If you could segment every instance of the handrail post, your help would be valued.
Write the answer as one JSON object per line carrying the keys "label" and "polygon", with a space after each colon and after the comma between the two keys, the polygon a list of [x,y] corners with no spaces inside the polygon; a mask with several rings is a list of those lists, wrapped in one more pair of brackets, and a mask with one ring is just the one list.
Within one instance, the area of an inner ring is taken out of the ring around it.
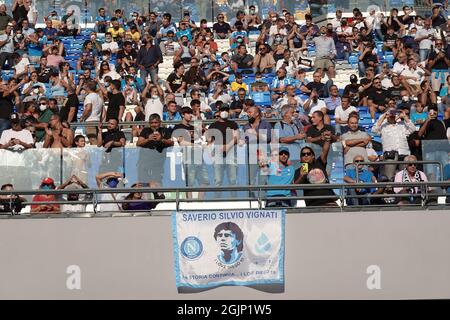
{"label": "handrail post", "polygon": [[176,210],[178,213],[179,209],[179,190],[177,187],[176,192]]}
{"label": "handrail post", "polygon": [[262,188],[258,187],[258,207],[260,211],[262,208],[262,204],[261,193],[261,189]]}

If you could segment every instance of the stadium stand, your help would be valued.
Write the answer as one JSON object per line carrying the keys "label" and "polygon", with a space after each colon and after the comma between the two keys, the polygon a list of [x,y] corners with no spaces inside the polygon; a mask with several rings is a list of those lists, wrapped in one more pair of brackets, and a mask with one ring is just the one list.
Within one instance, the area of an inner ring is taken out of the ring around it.
{"label": "stadium stand", "polygon": [[[401,16],[385,16],[377,12],[362,13],[355,9],[351,18],[338,17],[319,27],[308,13],[299,22],[292,13],[269,11],[259,24],[249,27],[252,16],[245,14],[242,22],[224,22],[222,13],[208,26],[192,22],[186,17],[178,21],[168,13],[141,15],[137,12],[128,20],[120,10],[113,17],[97,15],[94,28],[81,27],[86,18],[68,9],[61,18],[48,14],[39,28],[20,11],[3,5],[0,10],[0,63],[2,70],[0,89],[0,135],[3,212],[60,213],[62,206],[45,204],[54,201],[71,201],[67,194],[52,191],[70,186],[75,190],[87,189],[96,194],[95,200],[87,193],[73,196],[72,201],[81,203],[78,211],[123,211],[123,203],[96,205],[105,198],[91,189],[128,188],[140,182],[156,191],[146,200],[160,203],[151,209],[169,210],[179,206],[166,201],[180,196],[217,201],[223,198],[265,204],[270,196],[297,197],[294,206],[351,206],[348,195],[368,199],[363,205],[421,205],[445,201],[445,184],[430,187],[425,183],[447,181],[450,177],[449,156],[450,98],[449,87],[450,27],[445,9],[435,4],[425,16],[415,15],[406,5]],[[283,185],[289,190],[272,193],[266,188],[257,194],[244,186]],[[360,183],[397,182],[397,187],[354,187]],[[311,201],[308,196],[325,196],[332,189],[335,200]],[[19,197],[12,190],[48,190],[49,195],[25,192]],[[187,149],[200,154],[201,164],[191,162]],[[329,188],[307,189],[305,184],[331,184]],[[243,188],[221,192],[217,188],[229,185]],[[113,202],[125,199],[118,195],[108,199]],[[359,155],[364,159],[363,165],[355,160]],[[281,168],[293,169],[289,176]],[[275,203],[284,206],[283,200]]]}

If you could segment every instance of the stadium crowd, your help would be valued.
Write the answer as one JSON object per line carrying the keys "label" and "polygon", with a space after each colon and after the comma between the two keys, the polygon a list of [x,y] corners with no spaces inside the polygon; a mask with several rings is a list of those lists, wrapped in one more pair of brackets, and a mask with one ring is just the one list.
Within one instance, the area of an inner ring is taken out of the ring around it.
{"label": "stadium crowd", "polygon": [[[400,10],[393,8],[387,16],[373,10],[366,14],[355,8],[351,18],[343,18],[340,9],[332,21],[320,27],[314,24],[310,15],[306,14],[304,23],[299,24],[291,12],[270,12],[266,18],[261,17],[254,6],[250,6],[248,12],[240,11],[227,23],[224,14],[218,13],[216,21],[193,21],[188,11],[178,21],[168,13],[149,12],[146,16],[134,11],[128,19],[121,8],[111,18],[100,7],[93,30],[82,30],[72,9],[60,17],[54,11],[44,18],[45,28],[37,28],[28,15],[31,1],[15,0],[11,9],[0,4],[0,66],[3,72],[0,87],[0,148],[15,152],[36,148],[102,148],[107,152],[133,143],[138,148],[155,150],[161,153],[173,145],[190,146],[218,145],[223,162],[214,164],[214,184],[221,187],[225,173],[230,184],[236,184],[237,167],[233,155],[236,146],[243,143],[258,144],[279,142],[282,146],[265,157],[260,154],[251,169],[258,182],[276,185],[329,183],[330,167],[328,154],[332,144],[342,144],[345,169],[344,182],[350,184],[382,181],[421,182],[438,180],[435,169],[416,163],[421,160],[438,160],[445,166],[448,162],[448,152],[437,148],[430,154],[422,154],[422,143],[431,140],[448,140],[450,123],[450,23],[444,6],[435,3],[428,14],[419,17],[407,5]],[[406,188],[350,188],[352,195],[387,194],[384,198],[357,197],[348,204],[403,204],[420,203],[421,197],[391,197],[395,193],[418,195],[425,192],[421,187]],[[138,161],[141,182],[133,186],[161,186],[164,156]],[[192,164],[187,169],[188,185],[208,185],[208,175],[203,166]],[[326,197],[334,194],[331,189],[298,190],[297,194],[325,197],[306,201],[307,205],[336,205]],[[116,188],[122,176],[106,169],[97,176],[98,187]],[[335,80],[339,73],[340,61],[349,62],[355,69],[345,87],[336,86]],[[85,188],[86,182],[75,176],[57,188],[52,177],[43,177],[41,188],[55,189],[75,185]],[[284,206],[294,205],[288,200],[269,200],[292,195],[292,190],[269,190],[267,205]],[[142,202],[111,206],[111,210],[150,210],[157,204]],[[160,65],[167,60],[173,61],[173,70],[164,81],[160,76]],[[33,205],[32,212],[60,212],[59,205]],[[406,164],[376,165],[377,161],[406,161]],[[35,201],[55,200],[54,196],[36,195]],[[127,194],[126,199],[142,200],[142,193]],[[229,43],[228,50],[220,52],[217,41]],[[4,210],[11,210],[11,198],[2,200]],[[14,197],[14,207],[20,208],[24,198]],[[444,180],[450,179],[450,167],[444,167]],[[71,44],[82,41],[82,45],[74,51]],[[13,186],[6,183],[1,190],[10,190]],[[154,199],[162,199],[165,195],[156,193]],[[67,197],[75,201],[79,198],[75,194]]]}

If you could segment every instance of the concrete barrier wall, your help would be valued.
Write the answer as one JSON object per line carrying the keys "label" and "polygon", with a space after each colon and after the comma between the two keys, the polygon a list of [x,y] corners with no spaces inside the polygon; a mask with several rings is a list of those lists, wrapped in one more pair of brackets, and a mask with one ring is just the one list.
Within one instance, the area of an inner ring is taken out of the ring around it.
{"label": "concrete barrier wall", "polygon": [[[270,294],[244,287],[223,287],[201,293],[189,294],[178,294],[175,285],[170,218],[166,216],[131,218],[29,219],[7,219],[0,221],[0,299],[239,299],[383,299],[450,298],[450,211],[407,212],[395,212],[289,214],[286,223],[286,281],[285,294]],[[71,264],[80,267],[81,290],[68,290],[66,283],[70,275],[66,272]],[[381,289],[368,289],[366,280],[377,275]]]}

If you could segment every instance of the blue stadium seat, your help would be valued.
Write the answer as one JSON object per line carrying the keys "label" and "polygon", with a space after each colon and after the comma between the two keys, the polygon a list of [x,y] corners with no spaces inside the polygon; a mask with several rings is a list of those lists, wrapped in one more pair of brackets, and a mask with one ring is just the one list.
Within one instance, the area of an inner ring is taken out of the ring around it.
{"label": "blue stadium seat", "polygon": [[261,106],[271,106],[272,104],[271,93],[269,92],[254,92],[252,95],[252,99],[254,100],[256,105]]}
{"label": "blue stadium seat", "polygon": [[352,54],[353,55],[350,55],[348,60],[349,64],[353,67],[351,68],[356,68],[358,67],[359,59],[358,61],[358,56]]}

